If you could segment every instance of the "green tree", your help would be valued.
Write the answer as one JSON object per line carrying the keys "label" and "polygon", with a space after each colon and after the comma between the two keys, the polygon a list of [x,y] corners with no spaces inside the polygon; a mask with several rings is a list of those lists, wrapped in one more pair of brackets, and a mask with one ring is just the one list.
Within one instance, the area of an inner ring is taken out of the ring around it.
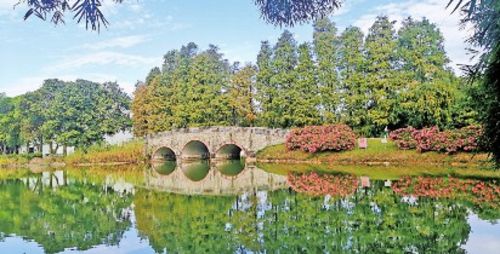
{"label": "green tree", "polygon": [[227,94],[231,109],[231,125],[236,126],[253,126],[256,120],[256,115],[254,107],[254,92],[256,69],[253,65],[247,65],[240,69],[235,67],[235,73],[232,75],[229,90]]}
{"label": "green tree", "polygon": [[273,101],[278,91],[273,87],[271,85],[271,77],[273,76],[273,72],[271,64],[272,61],[273,51],[268,41],[262,41],[260,51],[258,54],[257,58],[256,91],[256,98],[258,105],[259,113],[258,111],[259,124],[265,126],[269,126],[273,125],[274,117],[274,113],[272,110]]}
{"label": "green tree", "polygon": [[430,23],[425,17],[420,21],[416,21],[410,17],[403,21],[402,27],[398,33],[398,48],[400,79],[405,81],[402,87],[398,88],[400,91],[396,99],[397,103],[392,112],[392,124],[399,126],[407,125],[408,124],[419,128],[437,125],[443,128],[448,126],[452,121],[451,109],[456,102],[458,94],[457,88],[460,81],[454,75],[446,66],[449,61],[444,50],[444,37],[434,23]]}
{"label": "green tree", "polygon": [[339,60],[338,67],[342,89],[345,91],[344,105],[344,109],[342,112],[343,120],[356,131],[362,133],[369,133],[370,129],[366,112],[366,109],[368,105],[368,89],[365,76],[365,68],[364,47],[363,40],[364,36],[361,30],[357,27],[349,27],[340,35],[339,42]]}
{"label": "green tree", "polygon": [[339,121],[338,113],[338,109],[341,103],[341,95],[342,91],[338,80],[337,65],[338,38],[336,37],[337,30],[334,23],[327,18],[316,20],[313,26],[314,30],[313,35],[313,41],[317,64],[318,82],[319,82],[321,98],[321,105],[323,110],[322,114],[325,122],[330,123]]}
{"label": "green tree", "polygon": [[274,117],[271,118],[270,127],[280,127],[284,128],[293,126],[293,122],[291,120],[293,113],[291,105],[289,103],[292,97],[292,86],[297,80],[295,68],[297,64],[297,45],[292,33],[287,30],[285,30],[279,38],[274,48],[274,54],[271,63],[273,74],[270,79],[270,87],[275,91],[271,104],[271,108],[269,109]]}
{"label": "green tree", "polygon": [[17,106],[19,102],[20,97],[12,98],[8,97],[4,94],[0,92],[0,152],[4,154],[17,153],[19,147],[22,143],[21,130],[20,122],[21,118],[17,109]]}
{"label": "green tree", "polygon": [[375,135],[381,132],[390,122],[390,114],[395,104],[396,91],[398,90],[398,85],[394,70],[396,47],[397,43],[394,32],[393,23],[387,16],[378,16],[373,24],[370,28],[365,42],[366,56],[367,83],[369,88],[368,116],[372,127],[371,134]]}
{"label": "green tree", "polygon": [[[26,97],[22,110],[30,117],[37,121],[30,120],[26,126],[39,128],[42,137],[48,142],[69,146],[76,146],[84,149],[93,143],[102,141],[105,135],[113,134],[130,126],[130,119],[128,114],[130,99],[127,94],[120,89],[117,83],[110,82],[102,84],[84,80],[77,80],[73,82],[66,82],[58,80],[46,80],[41,88]],[[53,153],[57,148],[51,149]],[[40,143],[44,142],[40,138]]]}
{"label": "green tree", "polygon": [[321,123],[321,119],[319,109],[320,100],[318,97],[318,85],[315,66],[312,57],[312,53],[308,43],[304,43],[298,46],[298,63],[296,69],[296,81],[292,83],[289,91],[290,97],[288,105],[290,112],[289,118],[290,126],[295,126],[316,125]]}

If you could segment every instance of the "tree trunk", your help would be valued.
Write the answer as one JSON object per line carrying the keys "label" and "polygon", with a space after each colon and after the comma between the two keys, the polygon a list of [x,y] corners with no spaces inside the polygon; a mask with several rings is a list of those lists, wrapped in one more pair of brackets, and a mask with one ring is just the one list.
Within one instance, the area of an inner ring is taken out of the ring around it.
{"label": "tree trunk", "polygon": [[49,151],[50,155],[53,155],[54,153],[53,141],[50,141],[49,144]]}
{"label": "tree trunk", "polygon": [[63,146],[63,156],[67,156],[67,146],[65,143]]}
{"label": "tree trunk", "polygon": [[39,150],[38,148],[39,152],[39,154],[40,152],[43,158],[43,139],[44,138],[40,137]]}

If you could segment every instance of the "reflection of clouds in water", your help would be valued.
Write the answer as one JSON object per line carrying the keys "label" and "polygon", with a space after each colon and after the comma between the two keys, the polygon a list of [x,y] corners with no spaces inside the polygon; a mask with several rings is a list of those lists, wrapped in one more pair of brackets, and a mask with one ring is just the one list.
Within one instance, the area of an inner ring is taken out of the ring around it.
{"label": "reflection of clouds in water", "polygon": [[500,229],[498,226],[498,220],[495,224],[479,219],[477,215],[469,215],[468,221],[471,226],[472,233],[469,238],[464,248],[467,252],[472,254],[476,253],[480,254],[487,253],[500,253],[500,240],[498,236],[500,235]]}

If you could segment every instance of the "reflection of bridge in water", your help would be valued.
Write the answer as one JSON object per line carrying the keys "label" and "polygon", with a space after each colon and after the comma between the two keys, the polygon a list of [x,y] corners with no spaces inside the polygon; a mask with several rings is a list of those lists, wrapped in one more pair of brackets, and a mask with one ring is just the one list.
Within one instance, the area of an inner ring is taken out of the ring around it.
{"label": "reflection of bridge in water", "polygon": [[157,163],[153,164],[153,170],[148,171],[146,178],[146,187],[169,192],[184,194],[225,195],[239,194],[250,191],[269,190],[274,190],[288,187],[287,186],[286,176],[272,174],[258,168],[254,165],[245,165],[243,161],[237,160],[227,160],[212,162],[205,160],[200,160],[196,161],[180,161],[177,165],[175,161],[167,161],[163,163]]}

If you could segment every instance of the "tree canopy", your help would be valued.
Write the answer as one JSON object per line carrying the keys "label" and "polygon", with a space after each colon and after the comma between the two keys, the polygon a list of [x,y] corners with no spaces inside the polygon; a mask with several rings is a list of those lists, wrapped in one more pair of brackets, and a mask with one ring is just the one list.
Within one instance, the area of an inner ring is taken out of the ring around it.
{"label": "tree canopy", "polygon": [[65,146],[73,146],[84,148],[96,142],[102,141],[105,135],[113,134],[130,126],[129,109],[130,99],[128,95],[120,89],[116,82],[107,82],[102,84],[84,80],[77,80],[73,82],[67,82],[56,79],[50,79],[45,81],[40,89],[14,98],[0,96],[0,120],[2,124],[0,128],[0,149],[5,153],[16,152],[21,145],[26,144],[38,145],[40,151],[43,144],[50,144],[50,151],[45,152],[54,153],[59,145]]}
{"label": "tree canopy", "polygon": [[165,54],[162,68],[153,68],[143,83],[137,87],[132,105],[135,134],[139,136],[175,128],[218,125],[261,126],[285,128],[328,123],[348,123],[359,135],[378,136],[387,127],[392,129],[411,125],[418,128],[438,125],[441,129],[460,127],[477,122],[477,113],[471,103],[469,91],[461,88],[462,82],[447,65],[449,61],[443,46],[444,37],[437,27],[425,18],[418,20],[407,18],[397,32],[392,22],[387,16],[380,16],[375,21],[366,37],[358,27],[348,27],[339,34],[334,23],[327,19],[320,19],[314,23],[313,43],[298,43],[291,32],[285,30],[274,45],[267,41],[262,42],[255,66],[250,65],[240,68],[238,64],[231,64],[212,44],[206,51],[200,51],[195,43],[190,43],[177,50],[172,50]]}

